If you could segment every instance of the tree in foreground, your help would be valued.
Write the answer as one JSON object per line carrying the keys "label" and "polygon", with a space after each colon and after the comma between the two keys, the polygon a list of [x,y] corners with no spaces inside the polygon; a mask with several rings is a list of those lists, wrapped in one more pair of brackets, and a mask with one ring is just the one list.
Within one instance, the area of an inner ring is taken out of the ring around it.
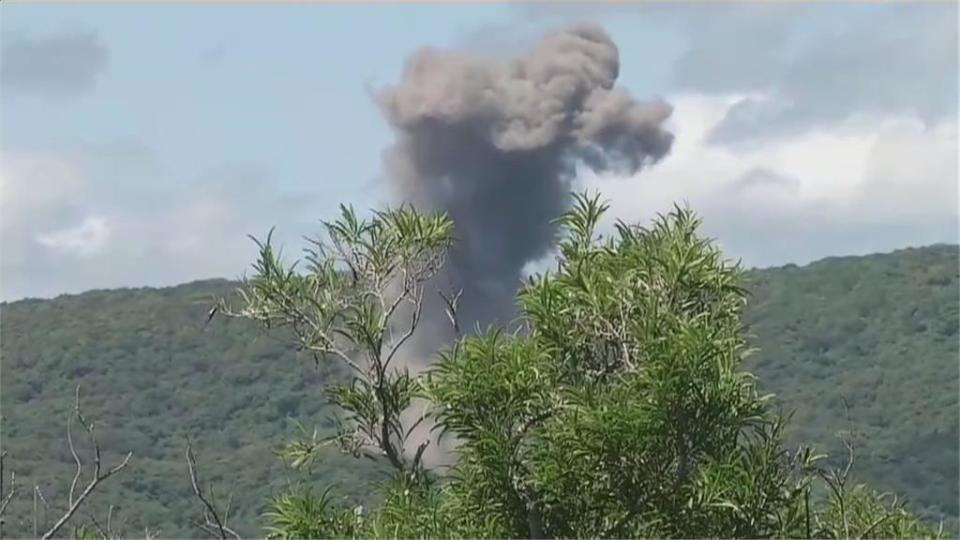
{"label": "tree in foreground", "polygon": [[[784,420],[757,391],[753,377],[739,368],[749,351],[740,319],[748,295],[740,285],[740,270],[698,233],[699,221],[689,210],[678,208],[645,227],[618,223],[611,238],[599,238],[594,230],[607,207],[594,197],[579,196],[573,209],[560,218],[560,259],[556,270],[532,278],[518,294],[522,326],[514,332],[492,329],[457,340],[423,374],[412,374],[394,361],[419,323],[430,280],[442,266],[454,229],[448,217],[403,208],[381,212],[364,221],[345,208],[341,220],[326,224],[328,239],[315,241],[304,274],[284,264],[268,240],[261,244],[255,275],[243,283],[240,307],[221,306],[229,314],[291,328],[300,346],[316,354],[317,361],[341,361],[353,368],[351,382],[331,386],[331,398],[345,412],[338,435],[327,439],[316,434],[288,444],[281,453],[294,467],[310,466],[326,444],[338,443],[343,450],[388,463],[394,472],[376,509],[356,508],[309,487],[297,487],[274,498],[267,514],[269,535],[280,538],[355,537],[486,537],[509,538],[586,537],[913,537],[938,536],[894,501],[861,485],[849,485],[849,467],[829,471],[809,448],[788,451],[783,438]],[[412,440],[426,415],[406,415],[416,399],[426,400],[434,432],[456,441],[455,464],[442,474],[425,468],[421,458],[429,441]],[[454,322],[456,302],[447,302],[448,315]]]}

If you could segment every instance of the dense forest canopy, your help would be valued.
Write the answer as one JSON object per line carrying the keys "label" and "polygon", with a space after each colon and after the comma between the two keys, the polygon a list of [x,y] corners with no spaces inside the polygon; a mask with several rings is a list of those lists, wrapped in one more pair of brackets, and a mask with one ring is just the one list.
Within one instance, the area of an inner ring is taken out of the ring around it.
{"label": "dense forest canopy", "polygon": [[[62,503],[74,467],[63,434],[73,404],[73,385],[80,383],[86,415],[97,419],[100,441],[111,461],[129,449],[135,453],[129,469],[106,484],[82,515],[103,515],[111,504],[130,532],[148,527],[173,538],[196,535],[186,517],[197,514],[182,456],[186,438],[191,436],[206,480],[217,486],[216,498],[224,504],[230,494],[230,523],[246,535],[258,535],[268,497],[298,479],[273,454],[280,444],[298,432],[291,419],[329,431],[334,427],[323,384],[347,375],[336,363],[317,366],[277,332],[266,333],[246,321],[226,319],[204,324],[211,301],[235,290],[235,283],[217,279],[169,288],[96,291],[49,300],[26,300],[2,305],[2,445],[21,485],[37,485],[54,507]],[[795,413],[788,436],[792,444],[803,440],[842,458],[837,432],[853,427],[857,443],[856,478],[907,497],[910,507],[932,518],[948,518],[955,528],[958,496],[957,246],[940,245],[879,255],[827,259],[804,267],[789,266],[748,272],[745,283],[751,294],[744,317],[758,351],[746,366],[758,375],[761,389],[777,393],[777,402]],[[309,474],[318,485],[335,484],[334,494],[369,501],[368,481],[386,478],[383,465],[330,452]],[[17,536],[33,532],[30,492],[10,508],[5,532]]]}

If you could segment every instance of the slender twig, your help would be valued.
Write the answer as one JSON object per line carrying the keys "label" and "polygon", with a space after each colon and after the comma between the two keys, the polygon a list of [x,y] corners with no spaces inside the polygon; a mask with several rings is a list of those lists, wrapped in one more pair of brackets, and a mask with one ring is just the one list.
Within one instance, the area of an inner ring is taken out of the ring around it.
{"label": "slender twig", "polygon": [[92,513],[89,516],[90,521],[104,539],[110,539],[109,528],[109,523],[106,528],[103,527]]}
{"label": "slender twig", "polygon": [[1,518],[9,504],[16,492],[16,477],[15,472],[11,472],[10,479],[10,491],[5,495],[0,503],[0,516]]}
{"label": "slender twig", "polygon": [[67,436],[68,446],[77,468],[74,476],[72,480],[68,494],[68,506],[73,506],[76,487],[82,472],[82,463],[75,449],[72,437],[71,426],[73,417],[72,416],[68,418],[67,425]]}
{"label": "slender twig", "polygon": [[410,323],[408,329],[396,342],[392,344],[390,349],[383,363],[383,370],[385,371],[398,351],[403,345],[414,333],[419,323],[422,312],[422,288],[415,297],[411,301],[414,306],[411,315]]}
{"label": "slender twig", "polygon": [[[412,288],[416,285],[410,281],[407,268],[401,268],[401,276],[400,280],[403,285],[403,289],[390,304],[389,308],[384,309],[384,325],[388,324],[396,310],[397,310],[404,300],[408,298]],[[381,304],[385,305],[382,298],[381,295]]]}
{"label": "slender twig", "polygon": [[850,471],[854,465],[855,459],[855,447],[853,423],[850,414],[850,409],[849,404],[845,397],[842,397],[847,422],[849,429],[849,436],[844,438],[843,439],[843,443],[848,452],[848,459],[842,474],[843,483],[845,484]]}
{"label": "slender twig", "polygon": [[457,337],[461,336],[461,331],[458,316],[459,303],[463,293],[463,289],[461,288],[456,293],[449,296],[445,295],[442,291],[438,291],[438,293],[445,305],[445,313],[452,326]]}
{"label": "slender twig", "polygon": [[[231,488],[224,511],[223,519],[224,523],[228,522],[233,500],[234,488]],[[235,488],[235,483],[234,486]]]}
{"label": "slender twig", "polygon": [[213,505],[203,493],[201,488],[196,469],[196,460],[192,450],[192,446],[188,439],[186,450],[186,460],[188,467],[188,471],[194,493],[203,504],[205,508],[204,517],[206,523],[200,524],[200,528],[208,532],[212,532],[218,535],[221,539],[226,540],[229,535],[236,539],[240,538],[239,534],[227,527],[221,518]]}
{"label": "slender twig", "polygon": [[[214,523],[207,521],[207,522],[199,524],[198,527],[205,532],[209,534],[217,536],[221,534],[219,526]],[[227,526],[223,526],[224,533],[229,535],[233,538],[237,539],[241,538],[239,534],[235,531]]]}
{"label": "slender twig", "polygon": [[38,484],[35,484],[34,489],[40,500],[43,504],[43,523],[46,523],[47,519],[47,513],[50,509],[50,505],[43,494]]}
{"label": "slender twig", "polygon": [[0,453],[0,535],[2,535],[2,517],[11,500],[16,492],[16,479],[15,472],[11,472],[10,479],[10,491],[4,495],[4,485],[3,481],[4,475],[4,460],[8,452],[4,451]]}
{"label": "slender twig", "polygon": [[[847,437],[843,438],[843,443],[848,452],[848,459],[842,473],[838,479],[840,492],[844,493],[849,474],[855,462],[855,444],[853,439],[854,435],[853,423],[850,414],[850,409],[849,404],[846,398],[842,396],[849,433]],[[842,495],[839,502],[842,521],[844,529],[844,536],[849,538],[849,525],[844,497]]]}
{"label": "slender twig", "polygon": [[845,538],[849,537],[849,523],[845,498],[847,481],[855,462],[855,445],[853,441],[853,426],[849,410],[849,405],[845,397],[841,397],[844,405],[847,422],[850,429],[848,436],[840,436],[848,454],[846,463],[842,469],[834,468],[828,472],[818,471],[819,476],[823,479],[836,501]]}
{"label": "slender twig", "polygon": [[[41,490],[38,484],[34,484],[33,493],[33,518],[34,536],[38,535],[38,528],[40,523],[46,525],[48,513],[50,507]],[[43,503],[43,520],[38,522],[39,514],[37,500]]]}

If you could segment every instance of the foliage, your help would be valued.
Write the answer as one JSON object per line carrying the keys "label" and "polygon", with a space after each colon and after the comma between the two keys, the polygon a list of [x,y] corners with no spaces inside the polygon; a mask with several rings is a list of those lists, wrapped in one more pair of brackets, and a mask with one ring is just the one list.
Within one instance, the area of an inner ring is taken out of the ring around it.
{"label": "foliage", "polygon": [[[112,504],[115,529],[138,536],[145,528],[162,537],[191,538],[201,533],[193,523],[200,515],[184,462],[184,447],[189,438],[200,456],[202,478],[219,509],[229,505],[229,523],[246,537],[260,534],[261,517],[272,494],[301,479],[290,479],[287,467],[276,458],[277,444],[297,433],[293,419],[318,428],[324,437],[335,432],[334,413],[324,396],[324,385],[347,378],[345,371],[335,364],[313,365],[309,356],[295,350],[284,333],[265,334],[246,321],[223,319],[208,325],[204,323],[212,301],[235,290],[236,283],[223,280],[193,283],[175,288],[96,291],[50,300],[28,300],[2,305],[0,396],[3,418],[1,445],[6,455],[7,472],[16,471],[19,493],[7,511],[4,532],[12,537],[30,537],[33,530],[34,485],[52,507],[47,511],[39,500],[38,530],[46,530],[67,502],[66,488],[76,468],[65,438],[65,425],[74,408],[74,386],[82,386],[84,414],[97,420],[97,432],[105,463],[117,463],[130,450],[134,455],[125,471],[101,486],[77,516],[78,523],[96,516],[102,523]],[[304,474],[303,480],[336,486],[330,493],[362,500],[370,495],[365,485],[382,477],[384,468],[375,462],[359,463],[334,451],[325,457],[322,468]],[[77,437],[78,452],[89,453],[87,441]]]}
{"label": "foliage", "polygon": [[331,502],[328,490],[317,496],[308,488],[299,488],[285,493],[274,496],[266,516],[269,524],[267,528],[267,538],[291,539],[300,538],[324,538],[353,532],[355,519],[347,513],[330,511]]}
{"label": "foliage", "polygon": [[[404,436],[398,420],[417,393],[415,379],[401,371],[402,392],[378,394],[361,374],[361,391],[334,390],[360,430],[382,425],[379,441],[399,483],[387,489],[386,501],[368,520],[305,494],[275,501],[272,530],[280,536],[313,533],[327,537],[488,536],[505,537],[810,537],[868,535],[883,526],[933,536],[919,521],[858,486],[848,495],[849,466],[841,472],[818,469],[819,457],[803,447],[793,456],[784,450],[781,419],[769,413],[766,396],[758,395],[752,376],[738,368],[749,350],[739,321],[747,292],[739,286],[740,269],[726,263],[717,248],[697,235],[698,221],[689,210],[677,208],[648,229],[619,223],[614,236],[606,241],[595,238],[595,227],[606,208],[597,198],[577,197],[577,205],[561,218],[560,262],[557,271],[534,278],[518,295],[525,327],[510,336],[496,330],[459,340],[420,381],[441,433],[456,436],[456,462],[442,479],[393,458],[385,441],[388,431],[382,410],[395,411],[397,438]],[[250,283],[280,288],[293,269],[258,273]],[[286,304],[313,303],[313,290],[268,312],[290,319]],[[826,502],[815,498],[813,482],[819,475],[830,492]],[[369,356],[379,379],[386,369],[378,360],[380,340]],[[345,331],[356,344],[364,334],[363,325]],[[396,513],[392,505],[412,497],[419,499]],[[354,239],[347,239],[339,251],[355,253]],[[261,261],[269,254],[269,247],[261,246]]]}
{"label": "foliage", "polygon": [[[409,408],[418,388],[407,369],[391,369],[402,347],[413,335],[421,318],[425,283],[436,274],[452,241],[452,221],[442,214],[422,215],[407,207],[377,213],[370,221],[358,218],[353,209],[341,206],[341,219],[324,223],[328,240],[310,240],[314,247],[308,251],[306,274],[295,273],[294,266],[285,267],[269,242],[258,244],[260,252],[255,275],[238,290],[243,304],[236,310],[223,301],[220,308],[231,316],[253,319],[269,327],[280,324],[292,329],[300,347],[312,353],[317,362],[332,357],[345,363],[352,371],[348,382],[331,384],[330,400],[348,414],[333,440],[343,449],[354,456],[383,457],[400,472],[418,470],[427,441],[421,442],[411,461],[403,453],[414,426],[404,427],[400,414]],[[312,445],[295,442],[283,453],[297,464],[310,462],[318,442],[315,438]]]}
{"label": "foliage", "polygon": [[911,507],[935,522],[945,518],[956,535],[960,478],[958,446],[960,421],[958,349],[960,298],[957,245],[939,245],[881,255],[829,258],[802,268],[792,266],[752,271],[745,278],[751,296],[744,320],[759,349],[745,364],[758,376],[761,389],[776,394],[776,403],[795,413],[786,435],[791,446],[808,441],[832,456],[828,462],[839,468],[847,454],[838,433],[847,431],[857,446],[857,463],[851,474],[877,488],[906,496]]}
{"label": "foliage", "polygon": [[[312,363],[310,350],[297,351],[297,336],[274,327],[265,333],[243,319],[218,319],[204,325],[210,302],[233,291],[237,284],[217,279],[170,288],[97,291],[50,300],[28,300],[2,305],[0,397],[4,419],[1,443],[24,494],[13,501],[4,531],[17,537],[30,535],[33,484],[52,502],[66,499],[63,482],[75,468],[63,435],[76,383],[83,385],[85,412],[95,419],[107,463],[122,459],[121,451],[133,450],[135,458],[123,473],[101,487],[82,518],[106,515],[113,504],[115,527],[136,535],[146,527],[165,537],[195,537],[198,532],[190,521],[197,513],[182,455],[187,436],[208,460],[200,464],[219,507],[229,506],[230,525],[246,536],[262,535],[261,523],[283,530],[277,510],[318,507],[296,502],[309,488],[328,487],[325,510],[336,529],[349,536],[507,537],[511,507],[472,513],[474,494],[497,481],[495,462],[463,466],[459,487],[454,481],[428,483],[391,475],[382,460],[357,460],[315,447],[338,434],[337,415],[323,394],[329,383],[349,383],[356,371],[335,362]],[[844,501],[850,534],[866,532],[872,522],[855,516],[877,515],[877,503],[895,510],[869,536],[916,536],[915,521],[856,482],[907,495],[907,504],[936,518],[957,515],[957,246],[934,246],[882,255],[827,260],[809,266],[747,271],[743,284],[751,291],[743,319],[758,353],[746,359],[746,367],[758,375],[760,389],[777,393],[774,403],[796,413],[785,427],[772,416],[738,436],[737,452],[725,453],[726,458],[700,462],[687,490],[702,495],[696,514],[728,531],[734,525],[770,529],[774,520],[750,494],[760,494],[779,509],[804,477],[804,462],[815,455],[795,451],[800,441],[812,442],[836,456],[813,464],[818,469],[842,469],[846,454],[835,433],[853,427],[858,457]],[[522,479],[535,488],[552,485],[568,461],[585,476],[585,458],[553,452],[531,454],[529,441],[541,435],[566,446],[585,445],[602,469],[580,485],[606,511],[617,504],[600,496],[604,486],[639,490],[637,478],[623,478],[604,453],[604,440],[631,448],[644,443],[622,435],[636,426],[649,429],[653,421],[639,422],[646,405],[630,389],[652,390],[650,380],[616,381],[625,364],[610,350],[608,336],[624,335],[618,326],[604,327],[627,302],[608,292],[621,273],[585,264],[581,274],[592,292],[586,293],[558,272],[548,289],[579,318],[554,308],[559,320],[588,328],[595,339],[572,340],[566,358],[547,348],[552,339],[545,326],[540,336],[484,333],[448,352],[451,379],[511,382],[501,386],[471,385],[463,395],[443,391],[439,371],[432,390],[464,411],[466,402],[480,404],[459,430],[489,424],[491,418],[509,415],[503,395],[529,409],[516,422],[551,413],[520,440],[517,452],[536,467]],[[305,427],[301,438],[314,465],[293,472],[274,457],[277,442],[297,436],[295,418]],[[814,490],[812,528],[828,536],[844,529],[828,489]],[[629,289],[630,301],[646,300],[643,309],[665,309],[709,299],[657,296],[669,290],[664,282],[649,294]],[[586,530],[591,519],[567,522],[555,517],[557,507],[577,505],[572,498],[554,497],[543,513],[544,526]],[[667,527],[708,527],[691,516],[691,523],[651,523],[627,535],[664,534]],[[673,324],[630,329],[630,337],[679,332],[676,309]],[[616,251],[579,244],[584,257],[614,264]],[[587,351],[590,368],[577,384],[574,351]],[[718,379],[716,371],[694,369],[677,365],[701,384]],[[707,342],[693,322],[683,327],[690,346]],[[671,349],[636,338],[638,348],[652,353]],[[663,508],[668,498],[649,496],[647,508]],[[583,434],[561,424],[559,418],[576,421]],[[850,403],[850,427],[844,414],[843,397]],[[610,421],[608,433],[589,420]],[[525,370],[526,362],[555,368]],[[780,512],[781,520],[797,523],[788,512]],[[657,277],[662,268],[650,265],[649,274]],[[381,495],[370,495],[378,481]],[[746,488],[760,482],[769,489]],[[271,504],[285,497],[289,505]]]}
{"label": "foliage", "polygon": [[520,303],[529,325],[529,333],[498,340],[498,334],[471,339],[441,360],[429,385],[431,398],[439,405],[441,426],[455,431],[462,443],[449,490],[474,513],[494,513],[510,537],[564,536],[711,535],[709,531],[686,528],[693,523],[685,514],[698,476],[698,464],[720,458],[735,443],[739,431],[760,422],[761,405],[748,378],[733,371],[744,343],[737,338],[737,316],[743,295],[735,281],[736,270],[721,265],[719,253],[695,237],[696,220],[684,209],[661,219],[648,231],[620,224],[616,238],[597,246],[592,231],[604,208],[594,200],[580,198],[578,207],[561,220],[570,235],[560,246],[563,258],[556,274],[538,277],[520,293]]}

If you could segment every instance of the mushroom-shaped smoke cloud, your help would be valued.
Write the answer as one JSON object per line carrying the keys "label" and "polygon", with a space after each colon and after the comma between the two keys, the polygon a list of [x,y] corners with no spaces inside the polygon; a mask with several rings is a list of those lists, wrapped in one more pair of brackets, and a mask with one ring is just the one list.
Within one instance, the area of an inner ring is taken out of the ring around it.
{"label": "mushroom-shaped smoke cloud", "polygon": [[[444,210],[454,219],[458,242],[443,280],[464,291],[459,314],[463,325],[507,322],[514,312],[514,297],[525,265],[548,254],[555,241],[554,219],[566,209],[576,166],[580,163],[596,171],[635,172],[667,155],[674,137],[662,128],[673,108],[663,101],[640,101],[615,85],[619,72],[619,54],[616,45],[601,27],[581,25],[548,35],[528,51],[514,58],[491,60],[456,51],[424,49],[409,57],[400,83],[381,91],[377,98],[384,115],[396,132],[396,140],[385,156],[387,172],[402,199],[423,208]],[[446,341],[434,333],[433,346]]]}

